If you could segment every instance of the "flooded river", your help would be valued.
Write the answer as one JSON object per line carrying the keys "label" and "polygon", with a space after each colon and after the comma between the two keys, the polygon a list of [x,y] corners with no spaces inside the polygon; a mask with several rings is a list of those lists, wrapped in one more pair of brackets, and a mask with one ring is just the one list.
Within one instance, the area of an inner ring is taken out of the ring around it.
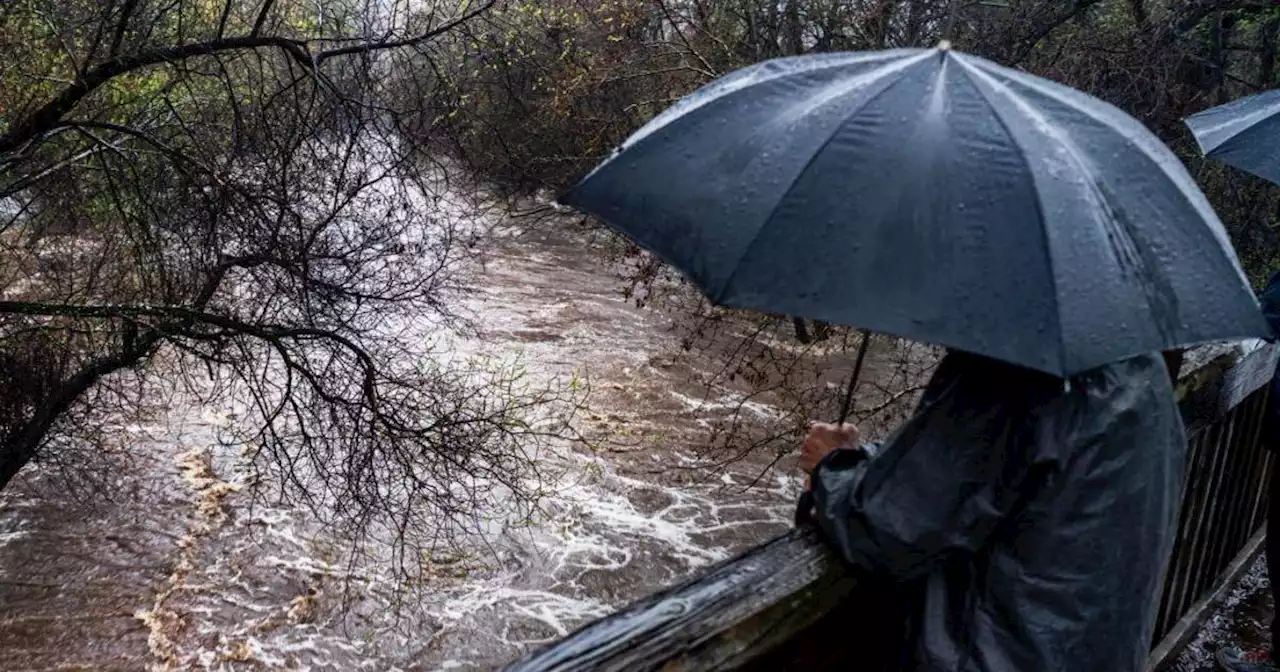
{"label": "flooded river", "polygon": [[234,413],[193,404],[179,390],[152,392],[146,420],[108,425],[104,455],[126,456],[108,496],[70,489],[38,469],[0,495],[0,635],[7,670],[304,669],[492,669],[542,643],[785,529],[799,481],[786,469],[776,470],[748,490],[761,465],[751,462],[712,474],[696,466],[694,450],[716,403],[702,404],[707,391],[693,382],[698,363],[684,356],[663,312],[636,308],[622,298],[614,271],[592,248],[586,234],[561,221],[535,225],[504,224],[467,303],[480,333],[457,341],[461,351],[520,361],[545,385],[589,381],[588,408],[576,418],[584,434],[618,439],[590,448],[565,444],[544,459],[557,468],[540,519],[498,530],[473,552],[431,556],[419,585],[407,586],[376,562],[353,563],[304,510],[248,497],[245,454],[219,442],[220,431],[235,426]]}

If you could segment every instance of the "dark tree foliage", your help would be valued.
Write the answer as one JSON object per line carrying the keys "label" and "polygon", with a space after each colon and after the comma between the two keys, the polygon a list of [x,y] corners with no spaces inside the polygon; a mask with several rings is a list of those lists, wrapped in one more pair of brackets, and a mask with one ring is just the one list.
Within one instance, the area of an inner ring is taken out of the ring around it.
{"label": "dark tree foliage", "polygon": [[457,318],[454,308],[483,226],[483,205],[451,182],[451,170],[430,160],[402,123],[421,108],[390,87],[386,73],[412,66],[424,53],[495,8],[497,2],[394,2],[265,0],[16,0],[0,5],[0,386],[0,488],[33,461],[65,462],[69,450],[94,444],[94,417],[136,403],[117,389],[120,380],[185,379],[197,400],[232,402],[240,416],[235,438],[251,446],[252,465],[280,495],[307,503],[347,531],[440,541],[485,502],[527,502],[537,492],[530,477],[540,440],[564,425],[529,426],[525,418],[549,397],[527,388],[514,370],[456,370],[436,365],[430,345]]}
{"label": "dark tree foliage", "polygon": [[[1275,234],[1280,188],[1201,158],[1181,122],[1185,116],[1233,98],[1275,87],[1280,8],[1264,0],[746,0],[514,0],[438,43],[423,77],[407,84],[434,96],[425,126],[441,146],[513,192],[564,189],[612,151],[629,133],[679,97],[736,68],[768,58],[811,52],[933,46],[946,37],[958,48],[1080,88],[1121,107],[1143,121],[1185,160],[1224,220],[1250,276],[1259,281],[1280,262],[1280,241]],[[616,241],[615,257],[624,269],[626,293],[641,303],[663,303],[678,315],[676,327],[693,355],[716,358],[724,375],[706,383],[736,388],[744,399],[768,399],[786,409],[784,421],[743,433],[744,414],[732,413],[711,441],[717,454],[742,455],[744,446],[769,445],[780,455],[792,449],[797,435],[811,419],[833,417],[839,404],[838,387],[858,335],[781,316],[764,317],[725,313],[696,300],[663,265],[622,241]],[[928,354],[888,340],[873,349],[873,364],[885,356],[897,361],[894,384],[877,391],[869,381],[860,394],[859,418],[889,427],[928,371]]]}

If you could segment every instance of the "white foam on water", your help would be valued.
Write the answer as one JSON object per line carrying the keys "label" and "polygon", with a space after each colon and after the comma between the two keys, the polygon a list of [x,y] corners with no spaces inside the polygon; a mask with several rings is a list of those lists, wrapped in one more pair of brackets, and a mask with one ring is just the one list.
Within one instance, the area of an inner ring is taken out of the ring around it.
{"label": "white foam on water", "polygon": [[784,413],[774,406],[756,401],[744,400],[739,396],[733,395],[727,395],[716,399],[700,398],[691,396],[671,389],[669,394],[676,399],[690,411],[705,412],[730,412],[745,411],[759,420],[766,421],[779,420],[785,417]]}
{"label": "white foam on water", "polygon": [[[136,606],[156,635],[158,669],[232,670],[250,663],[264,669],[491,669],[528,650],[786,528],[799,478],[778,475],[750,493],[740,490],[755,475],[725,472],[722,483],[685,483],[671,474],[700,463],[680,445],[657,448],[644,462],[680,465],[648,475],[623,470],[609,454],[589,454],[565,442],[551,443],[534,456],[552,475],[538,485],[548,493],[532,522],[510,510],[501,491],[491,488],[479,523],[456,554],[420,558],[425,570],[420,585],[406,586],[392,568],[387,541],[374,535],[355,546],[333,535],[309,509],[251,497],[249,455],[228,439],[249,410],[243,397],[216,407],[170,390],[171,403],[162,421],[122,423],[118,430],[137,446],[149,446],[170,458],[193,505],[172,581],[156,588],[155,601]],[[596,371],[644,378],[651,357],[677,346],[660,317],[630,308],[618,293],[608,268],[563,268],[563,254],[520,241],[508,241],[488,257],[476,291],[464,296],[458,309],[474,320],[477,330],[457,330],[437,315],[390,314],[379,322],[380,333],[419,341],[421,357],[452,367],[472,366],[470,375],[518,367],[531,387],[611,382],[586,375]],[[775,408],[726,396],[708,400],[662,389],[690,415],[741,409],[762,420],[780,417]],[[413,201],[438,216],[464,220],[473,201],[445,197]],[[25,529],[0,531],[0,546],[25,537]],[[550,410],[531,419],[535,424],[552,422]],[[186,625],[171,629],[170,613]],[[483,229],[495,222],[478,220],[471,225]],[[635,408],[599,408],[624,414]]]}
{"label": "white foam on water", "polygon": [[[199,640],[212,642],[212,647],[185,651],[181,660],[204,669],[224,669],[226,662],[244,657],[270,669],[340,669],[354,665],[378,667],[389,664],[417,648],[415,638],[448,642],[453,635],[488,631],[489,648],[477,663],[481,667],[564,635],[587,620],[604,616],[623,602],[591,594],[600,587],[583,585],[587,572],[624,573],[641,556],[661,556],[668,573],[649,578],[648,591],[728,556],[730,544],[710,540],[717,534],[752,525],[786,526],[786,507],[780,497],[773,506],[761,507],[759,494],[735,504],[711,486],[669,487],[618,474],[605,460],[575,453],[566,446],[543,458],[555,461],[564,475],[545,502],[545,517],[535,527],[510,528],[497,519],[480,546],[486,546],[461,575],[428,587],[410,614],[401,613],[399,580],[387,569],[344,561],[347,555],[337,540],[326,540],[308,511],[255,504],[250,510],[230,502],[233,521],[214,533],[219,552],[192,571],[180,603]],[[339,586],[356,584],[366,605],[355,610],[359,616],[331,615],[329,620],[304,625],[289,617],[289,605],[301,594],[284,592],[272,582],[280,574],[297,577],[297,582],[337,592]],[[213,435],[228,415],[192,409],[205,432],[188,429],[173,443],[202,444],[226,452],[222,459],[244,459],[234,448],[219,448]],[[627,495],[645,490],[666,501],[642,510]],[[445,644],[440,651],[462,665],[468,662],[465,651]],[[207,489],[213,485],[197,477],[193,482]],[[239,614],[229,621],[224,613],[229,609]]]}
{"label": "white foam on water", "polygon": [[31,530],[17,530],[0,534],[0,547],[31,537]]}

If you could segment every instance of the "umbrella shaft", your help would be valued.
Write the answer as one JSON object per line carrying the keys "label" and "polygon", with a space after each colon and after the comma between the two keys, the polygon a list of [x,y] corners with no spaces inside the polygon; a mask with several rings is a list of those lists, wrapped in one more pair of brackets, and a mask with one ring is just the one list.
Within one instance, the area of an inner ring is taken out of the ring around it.
{"label": "umbrella shaft", "polygon": [[840,412],[837,424],[842,426],[852,410],[853,399],[870,342],[870,332],[864,329],[861,333],[862,340],[860,344],[853,371],[850,378]]}

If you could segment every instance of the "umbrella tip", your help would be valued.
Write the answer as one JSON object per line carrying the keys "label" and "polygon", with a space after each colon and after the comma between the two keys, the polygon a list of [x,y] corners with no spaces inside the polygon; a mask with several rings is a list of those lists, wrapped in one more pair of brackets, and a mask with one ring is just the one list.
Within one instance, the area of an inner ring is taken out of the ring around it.
{"label": "umbrella tip", "polygon": [[951,41],[943,39],[937,44],[937,49],[941,51],[950,51],[952,47]]}

